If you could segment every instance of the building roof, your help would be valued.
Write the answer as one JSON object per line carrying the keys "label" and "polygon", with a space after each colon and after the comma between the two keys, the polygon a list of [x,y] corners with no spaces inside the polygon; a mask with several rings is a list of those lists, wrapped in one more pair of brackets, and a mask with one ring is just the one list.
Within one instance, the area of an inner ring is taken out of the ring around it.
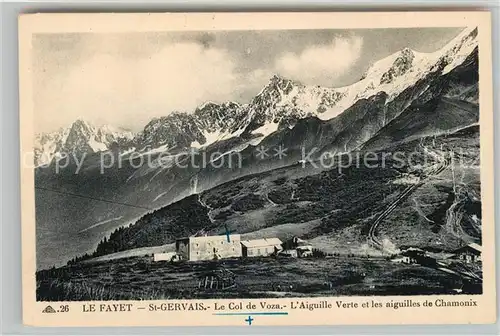
{"label": "building roof", "polygon": [[174,251],[172,252],[166,252],[154,253],[155,256],[167,256],[172,255],[172,256],[177,254],[178,253]]}
{"label": "building roof", "polygon": [[[224,239],[222,240],[227,240],[227,235],[208,235],[206,236],[192,236],[188,237],[178,238],[177,241],[183,240],[196,241],[204,241],[219,240]],[[231,241],[240,241],[240,234],[230,234],[229,237]]]}
{"label": "building roof", "polygon": [[482,251],[482,246],[478,244],[474,243],[471,243],[471,244],[464,246],[456,250],[455,249],[455,253],[459,253],[467,250],[471,251],[477,254],[480,254]]}
{"label": "building roof", "polygon": [[426,252],[422,249],[413,247],[408,247],[410,248],[404,249],[404,252],[408,251],[419,252]]}
{"label": "building roof", "polygon": [[482,246],[478,244],[474,243],[472,243],[468,245],[469,248],[470,246],[470,248],[475,250],[479,252],[482,252]]}
{"label": "building roof", "polygon": [[276,238],[268,238],[266,239],[261,239],[251,240],[241,241],[242,245],[248,248],[260,247],[281,245],[282,243],[280,239]]}
{"label": "building roof", "polygon": [[403,256],[410,257],[420,257],[425,256],[425,251],[417,248],[409,248],[399,253]]}

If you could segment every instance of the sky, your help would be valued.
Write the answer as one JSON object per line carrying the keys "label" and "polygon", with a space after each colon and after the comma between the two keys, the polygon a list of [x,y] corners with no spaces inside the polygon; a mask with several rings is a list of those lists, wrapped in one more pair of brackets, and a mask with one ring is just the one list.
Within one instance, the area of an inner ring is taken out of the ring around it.
{"label": "sky", "polygon": [[166,116],[174,111],[193,112],[196,107],[207,101],[221,102],[228,101],[247,103],[266,85],[274,73],[306,84],[339,87],[355,83],[372,63],[406,47],[421,52],[437,51],[464,28],[409,28],[404,29],[312,30],[184,32],[119,33],[111,34],[94,33],[40,34],[33,36],[33,85],[36,132],[50,132],[69,125],[77,119],[82,119],[97,125],[105,124],[139,131],[154,117]]}

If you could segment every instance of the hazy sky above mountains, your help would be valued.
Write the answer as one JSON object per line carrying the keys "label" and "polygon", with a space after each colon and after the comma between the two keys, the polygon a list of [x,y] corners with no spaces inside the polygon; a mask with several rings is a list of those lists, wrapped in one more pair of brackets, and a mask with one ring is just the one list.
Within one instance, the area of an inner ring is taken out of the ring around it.
{"label": "hazy sky above mountains", "polygon": [[308,84],[335,87],[348,85],[357,81],[372,63],[406,47],[422,52],[432,52],[439,49],[460,32],[462,28],[420,28],[412,29],[258,31],[100,34],[90,33],[68,34],[45,34],[35,36],[33,40],[33,67],[35,120],[37,132],[47,132],[69,125],[79,117],[97,125],[104,124],[125,127],[138,132],[153,117],[168,115],[175,110],[191,112],[197,106],[208,100],[220,102],[229,100],[246,103],[264,87],[274,73]]}

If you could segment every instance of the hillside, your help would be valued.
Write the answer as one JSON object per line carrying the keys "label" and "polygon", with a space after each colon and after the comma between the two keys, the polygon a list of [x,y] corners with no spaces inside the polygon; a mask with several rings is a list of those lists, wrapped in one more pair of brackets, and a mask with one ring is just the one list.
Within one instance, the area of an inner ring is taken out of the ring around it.
{"label": "hillside", "polygon": [[[250,175],[224,184],[195,196],[173,204],[145,216],[129,227],[118,231],[108,240],[100,243],[100,248],[110,253],[120,251],[110,247],[118,241],[129,248],[169,244],[182,235],[197,233],[202,227],[207,234],[221,234],[226,226],[232,231],[242,234],[256,233],[271,229],[273,234],[283,239],[297,234],[329,252],[348,253],[377,253],[376,249],[368,243],[368,232],[373,219],[398,197],[409,184],[416,178],[426,181],[383,221],[377,233],[381,240],[396,247],[413,246],[434,250],[451,250],[462,245],[464,241],[473,242],[480,238],[480,222],[473,226],[472,217],[480,221],[479,173],[473,164],[471,168],[463,166],[478,154],[479,138],[478,127],[472,127],[461,131],[439,136],[426,137],[391,148],[390,153],[412,153],[413,164],[400,167],[396,157],[385,157],[387,166],[374,168],[350,166],[339,170],[339,165],[324,171],[305,169],[299,164],[256,175]],[[438,175],[433,176],[432,169],[438,162],[430,153],[451,152],[455,153],[454,163]],[[178,216],[185,213],[192,215],[193,221],[188,225]],[[460,215],[453,217],[452,211],[458,211]],[[346,166],[346,156],[341,159]],[[459,211],[455,205],[460,204]]]}

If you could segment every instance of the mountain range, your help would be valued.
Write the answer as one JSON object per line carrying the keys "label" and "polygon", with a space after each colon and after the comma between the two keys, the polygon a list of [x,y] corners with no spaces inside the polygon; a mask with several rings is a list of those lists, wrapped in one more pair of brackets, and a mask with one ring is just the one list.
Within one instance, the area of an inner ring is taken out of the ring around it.
{"label": "mountain range", "polygon": [[[113,145],[117,145],[124,151],[132,149],[139,151],[161,147],[183,149],[190,147],[200,148],[216,142],[234,137],[250,138],[254,135],[258,135],[262,138],[284,127],[292,128],[298,120],[313,116],[321,120],[330,120],[358,102],[373,97],[382,92],[386,94],[384,105],[387,105],[403,92],[428,76],[435,73],[445,74],[464,61],[477,45],[477,29],[466,29],[441,49],[433,53],[422,53],[406,48],[374,63],[365,73],[360,81],[346,87],[332,88],[305,85],[299,82],[274,75],[266,86],[247,104],[232,102],[215,103],[207,102],[197,108],[192,113],[177,112],[151,120],[142,131],[136,134],[126,130],[108,126],[96,127],[82,120],[77,120],[70,126],[51,133],[37,135],[35,142],[35,166],[46,164],[63,153],[92,153],[109,150]],[[457,86],[455,94],[469,95],[468,100],[477,100],[477,87],[466,90]]]}
{"label": "mountain range", "polygon": [[131,142],[135,135],[130,131],[125,130],[108,126],[97,127],[83,120],[77,119],[70,127],[62,128],[55,132],[39,134],[35,137],[34,155],[35,165],[37,166],[50,164],[51,161],[56,160],[65,154],[74,153],[80,156],[84,153],[95,153],[111,149],[115,146],[126,148]]}
{"label": "mountain range", "polygon": [[[267,218],[261,218],[269,196],[262,190],[256,195],[255,191],[242,194],[242,190],[262,189],[251,182],[242,184],[241,179],[263,181],[273,172],[287,170],[286,177],[285,189],[294,188],[292,180],[300,177],[300,189],[307,202],[311,202],[306,179],[322,189],[320,176],[326,170],[311,168],[299,173],[295,168],[305,152],[312,153],[310,158],[317,161],[324,152],[345,153],[356,151],[379,150],[438,135],[443,136],[478,122],[478,62],[477,29],[467,28],[441,49],[432,53],[422,53],[406,48],[373,64],[357,83],[344,87],[334,88],[307,85],[277,75],[248,103],[225,102],[221,103],[207,102],[189,113],[177,112],[152,120],[138,133],[106,127],[97,127],[80,120],[69,127],[56,132],[37,136],[35,147],[36,164],[45,166],[36,169],[37,233],[37,264],[40,269],[65,261],[51,252],[57,242],[79,239],[73,244],[59,244],[67,257],[94,251],[100,238],[127,224],[138,237],[134,223],[147,223],[145,232],[160,232],[163,224],[149,227],[158,220],[144,219],[144,215],[159,208],[164,215],[172,209],[181,214],[189,207],[196,209],[214,200],[207,198],[199,205],[194,194],[217,196],[218,189],[227,199],[211,206],[218,209],[217,214],[233,223],[259,221],[255,229],[293,223],[284,221],[288,214],[269,222]],[[221,160],[236,152],[240,154],[241,164],[237,167],[181,167],[160,163],[159,153],[168,150],[167,162],[192,149],[208,154],[224,153],[216,159]],[[132,150],[147,156],[158,165],[135,167],[132,160],[125,160],[122,167],[111,167],[102,175],[99,152],[118,151],[120,158],[127,159]],[[54,163],[65,151],[88,155],[79,174],[70,169],[54,174]],[[261,146],[268,148],[286,147],[286,155],[278,160],[272,155],[259,158],[255,150]],[[132,241],[126,249],[158,243],[158,239],[143,238],[142,242]],[[320,221],[320,227],[306,233],[319,239],[328,224]],[[326,211],[309,220],[317,220],[333,209],[321,206]],[[234,203],[231,194],[241,203],[229,209],[224,208]],[[252,232],[251,227],[238,227],[244,232]],[[187,229],[167,229],[193,234]],[[193,225],[193,231],[208,224]],[[304,204],[300,203],[293,213],[297,213]],[[279,184],[272,178],[272,187]],[[248,217],[238,219],[237,213]],[[279,204],[275,195],[272,203]],[[279,189],[278,194],[288,193]],[[170,236],[163,243],[172,241]]]}

